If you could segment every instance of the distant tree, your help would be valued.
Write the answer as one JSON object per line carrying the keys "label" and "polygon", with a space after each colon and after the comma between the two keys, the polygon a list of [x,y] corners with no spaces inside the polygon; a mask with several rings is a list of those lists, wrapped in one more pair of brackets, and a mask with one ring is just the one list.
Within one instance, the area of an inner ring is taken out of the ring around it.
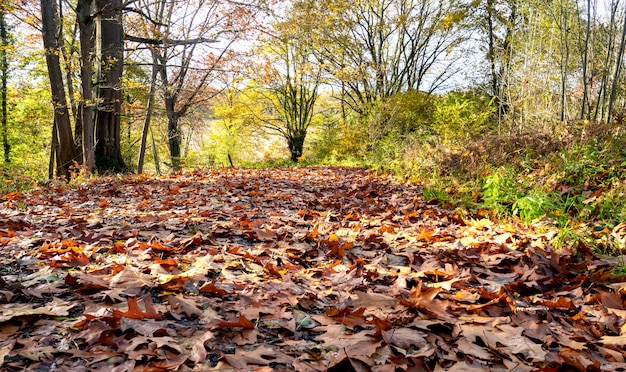
{"label": "distant tree", "polygon": [[506,94],[506,86],[511,80],[509,74],[513,71],[511,63],[512,51],[515,46],[515,41],[513,38],[516,32],[519,32],[518,25],[520,17],[519,5],[517,0],[485,0],[484,5],[484,13],[478,12],[473,16],[484,17],[484,22],[479,21],[476,23],[486,36],[487,51],[486,56],[489,68],[488,74],[490,83],[490,89],[489,94],[494,98],[497,109],[498,118],[502,119],[506,114],[511,105]]}
{"label": "distant tree", "polygon": [[416,90],[432,92],[444,86],[448,80],[458,72],[460,56],[456,48],[470,36],[463,24],[470,10],[466,3],[449,0],[358,0],[354,1],[340,0],[296,0],[291,18],[293,27],[299,28],[299,33],[313,42],[315,50],[326,64],[326,69],[333,77],[342,90],[341,98],[354,110],[363,111],[370,104],[403,91]]}
{"label": "distant tree", "polygon": [[181,169],[182,153],[181,149],[182,135],[180,120],[195,106],[207,102],[220,92],[213,85],[214,80],[222,73],[221,69],[226,68],[227,62],[232,56],[232,46],[235,41],[243,37],[253,24],[255,11],[254,3],[234,2],[214,0],[174,1],[159,0],[138,2],[136,16],[128,22],[129,31],[125,39],[147,47],[150,53],[146,55],[147,63],[156,63],[157,74],[160,81],[159,88],[164,103],[168,124],[168,140],[172,170]]}
{"label": "distant tree", "polygon": [[591,26],[593,22],[591,0],[586,0],[586,22],[584,43],[582,46],[582,53],[583,53],[581,65],[582,65],[582,74],[583,96],[581,104],[580,120],[584,119],[591,120],[591,109],[589,93],[590,83],[589,75],[588,73],[590,50]]}
{"label": "distant tree", "polygon": [[322,81],[323,64],[315,55],[312,44],[306,35],[296,32],[291,21],[274,24],[274,34],[264,43],[264,53],[267,60],[266,68],[260,68],[264,73],[261,77],[262,81],[266,82],[270,99],[266,101],[272,104],[274,110],[278,113],[278,117],[271,120],[265,120],[263,124],[265,128],[275,132],[286,140],[290,153],[291,160],[297,162],[302,157],[305,139],[315,113],[315,104],[319,96],[319,88]]}
{"label": "distant tree", "polygon": [[604,50],[603,59],[595,65],[595,69],[599,74],[599,86],[597,90],[595,105],[592,116],[594,120],[608,120],[608,104],[610,93],[617,90],[618,81],[614,81],[614,74],[611,72],[617,70],[616,66],[617,62],[621,60],[622,56],[616,53],[616,46],[618,42],[617,36],[620,30],[619,19],[619,12],[624,10],[620,6],[620,0],[611,0],[609,8],[609,20],[607,24],[600,28],[598,33],[602,36],[600,46],[604,47],[597,50]]}
{"label": "distant tree", "polygon": [[622,23],[622,29],[617,56],[618,56],[615,63],[615,67],[613,81],[609,97],[607,115],[607,122],[609,122],[613,119],[614,113],[614,106],[617,99],[618,82],[620,81],[620,76],[623,64],[624,53],[626,45],[626,11],[624,14],[624,20]]}
{"label": "distant tree", "polygon": [[548,2],[531,2],[515,0],[481,0],[472,15],[473,21],[485,59],[478,60],[477,70],[482,72],[484,79],[484,92],[493,98],[500,130],[519,132],[545,129],[579,116],[580,103],[575,100],[583,97],[585,88],[581,83],[586,28],[581,9],[574,0],[560,0]]}

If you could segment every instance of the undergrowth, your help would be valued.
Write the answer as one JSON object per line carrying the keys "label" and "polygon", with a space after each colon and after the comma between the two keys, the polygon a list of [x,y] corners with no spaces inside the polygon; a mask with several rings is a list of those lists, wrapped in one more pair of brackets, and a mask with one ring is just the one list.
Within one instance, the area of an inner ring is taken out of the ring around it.
{"label": "undergrowth", "polygon": [[35,185],[39,177],[19,167],[8,164],[0,164],[0,198],[4,195],[9,193],[29,190]]}
{"label": "undergrowth", "polygon": [[[499,219],[518,219],[532,226],[557,229],[551,244],[557,248],[566,246],[596,250],[598,253],[619,256],[623,254],[626,243],[626,136],[606,132],[594,136],[574,135],[557,140],[546,134],[483,136],[456,146],[427,143],[407,147],[399,164],[390,161],[379,167],[423,185],[424,197],[458,209],[460,213],[473,217]],[[626,265],[617,267],[626,273]]]}

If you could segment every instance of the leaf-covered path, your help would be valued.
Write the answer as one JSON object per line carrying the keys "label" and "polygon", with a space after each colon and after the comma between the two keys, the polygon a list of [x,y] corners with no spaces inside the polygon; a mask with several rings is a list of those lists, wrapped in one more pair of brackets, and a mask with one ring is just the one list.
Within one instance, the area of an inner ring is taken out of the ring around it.
{"label": "leaf-covered path", "polygon": [[235,370],[240,371],[343,371],[598,370],[624,370],[626,334],[625,282],[610,275],[616,261],[592,255],[550,250],[546,235],[535,235],[516,225],[501,226],[485,220],[469,221],[422,199],[419,190],[355,168],[317,167],[257,170],[209,170],[162,178],[133,176],[103,179],[71,189],[50,188],[5,195],[0,202],[0,370],[83,371]]}

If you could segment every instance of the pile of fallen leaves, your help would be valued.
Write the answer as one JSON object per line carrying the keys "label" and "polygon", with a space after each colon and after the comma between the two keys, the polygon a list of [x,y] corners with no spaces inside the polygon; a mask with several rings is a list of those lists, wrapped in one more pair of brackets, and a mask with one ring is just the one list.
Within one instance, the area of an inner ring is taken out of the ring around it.
{"label": "pile of fallen leaves", "polygon": [[71,188],[51,187],[4,195],[0,204],[0,370],[112,371],[159,370],[435,371],[504,370],[524,371],[593,370],[626,370],[625,280],[610,273],[616,261],[587,252],[553,251],[548,244],[550,232],[541,236],[516,225],[501,226],[487,220],[467,221],[422,199],[418,188],[393,182],[357,168],[319,167],[257,170],[206,170],[165,177],[134,176],[105,178]]}

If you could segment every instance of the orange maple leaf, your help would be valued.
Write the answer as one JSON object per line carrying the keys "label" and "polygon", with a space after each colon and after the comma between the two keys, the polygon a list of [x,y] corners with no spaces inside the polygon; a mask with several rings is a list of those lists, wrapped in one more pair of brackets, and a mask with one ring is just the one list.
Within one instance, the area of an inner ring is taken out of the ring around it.
{"label": "orange maple leaf", "polygon": [[247,329],[254,329],[255,327],[253,323],[244,316],[242,316],[244,315],[240,316],[238,321],[234,322],[222,321],[217,323],[217,327],[223,328],[227,328],[236,327]]}
{"label": "orange maple leaf", "polygon": [[270,275],[272,277],[280,279],[282,278],[282,275],[281,270],[279,270],[277,266],[270,263],[269,263],[265,265],[265,269]]}
{"label": "orange maple leaf", "polygon": [[348,307],[344,307],[346,308],[340,309],[332,308],[327,310],[326,313],[327,316],[347,326],[353,327],[356,326],[362,326],[367,323],[364,317],[365,308],[361,307],[352,312]]}
{"label": "orange maple leaf", "polygon": [[125,312],[117,310],[114,310],[114,314],[118,316],[133,319],[162,319],[162,317],[155,309],[151,301],[150,297],[146,297],[144,300],[145,311],[142,311],[138,304],[138,302],[136,298],[131,297],[127,299],[128,306],[129,310]]}
{"label": "orange maple leaf", "polygon": [[158,264],[165,269],[169,271],[173,270],[174,269],[178,266],[178,264],[174,258],[170,257],[169,256],[166,260],[162,259],[157,256],[156,258],[155,256],[155,263]]}
{"label": "orange maple leaf", "polygon": [[393,323],[389,321],[386,319],[381,319],[377,317],[375,316],[376,315],[372,316],[372,320],[369,321],[369,323],[374,324],[377,330],[381,331],[382,330],[389,330],[393,328]]}
{"label": "orange maple leaf", "polygon": [[117,243],[116,241],[110,249],[109,248],[109,253],[111,254],[115,254],[119,253],[122,254],[126,253],[126,250],[125,245],[123,242],[119,241]]}
{"label": "orange maple leaf", "polygon": [[66,252],[66,253],[59,255],[53,257],[50,262],[50,267],[56,267],[67,268],[81,266],[85,266],[90,263],[90,259],[84,253],[78,252],[75,254],[72,252]]}
{"label": "orange maple leaf", "polygon": [[206,283],[199,288],[199,292],[202,293],[211,293],[216,294],[220,296],[223,296],[228,294],[229,293],[225,290],[216,286],[214,281],[212,281]]}

